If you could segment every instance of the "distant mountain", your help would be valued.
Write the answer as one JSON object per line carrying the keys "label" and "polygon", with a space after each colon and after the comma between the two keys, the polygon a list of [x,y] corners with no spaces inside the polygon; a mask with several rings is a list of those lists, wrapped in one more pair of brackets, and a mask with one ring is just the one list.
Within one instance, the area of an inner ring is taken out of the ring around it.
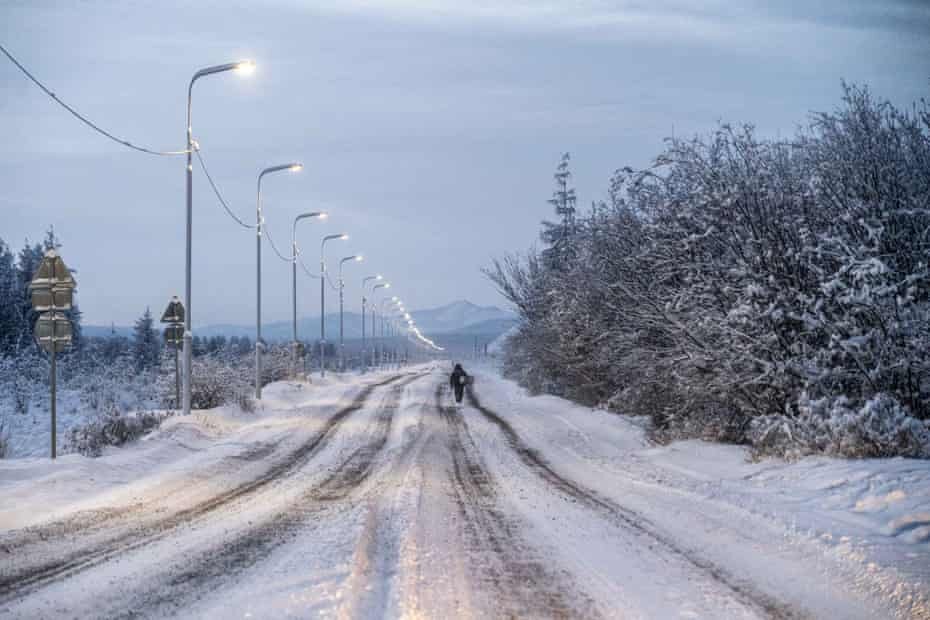
{"label": "distant mountain", "polygon": [[418,311],[411,313],[418,326],[424,333],[442,333],[458,331],[486,322],[507,320],[512,321],[516,319],[514,315],[495,306],[478,306],[466,300],[461,300],[437,308]]}
{"label": "distant mountain", "polygon": [[453,331],[451,334],[460,335],[489,336],[498,336],[508,331],[516,325],[517,321],[515,316],[510,318],[503,318],[491,319],[472,324]]}
{"label": "distant mountain", "polygon": [[[516,316],[495,306],[479,306],[465,300],[461,300],[440,307],[410,312],[423,334],[455,333],[462,335],[493,335],[503,333],[515,323]],[[194,328],[194,334],[201,337],[221,336],[232,337],[248,336],[252,340],[255,336],[255,325],[212,324]],[[262,336],[267,341],[286,341],[291,339],[293,327],[291,321],[279,321],[262,325]],[[305,340],[317,340],[320,333],[320,317],[303,317],[298,320],[298,335]],[[87,325],[82,328],[86,336],[108,337],[115,328],[116,334],[131,337],[133,328],[121,326],[116,327]],[[360,313],[346,312],[344,316],[344,331],[346,340],[361,338],[362,332]],[[331,341],[339,340],[339,313],[328,313],[326,317],[326,338]],[[370,332],[370,315],[366,313],[366,332]]]}

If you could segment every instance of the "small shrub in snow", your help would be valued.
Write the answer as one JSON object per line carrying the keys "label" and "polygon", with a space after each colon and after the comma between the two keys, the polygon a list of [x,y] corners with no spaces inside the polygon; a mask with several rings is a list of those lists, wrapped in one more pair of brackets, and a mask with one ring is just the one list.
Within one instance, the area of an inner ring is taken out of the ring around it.
{"label": "small shrub in snow", "polygon": [[152,412],[140,412],[131,415],[122,413],[118,409],[112,408],[88,424],[72,429],[69,434],[69,445],[72,450],[84,455],[94,457],[100,456],[105,446],[119,446],[136,439],[157,427],[166,416]]}
{"label": "small shrub in snow", "polygon": [[238,401],[240,394],[247,394],[253,377],[250,364],[231,365],[229,362],[213,356],[203,356],[194,360],[192,372],[191,401],[191,407],[195,409],[211,409],[227,403],[234,403]]}
{"label": "small shrub in snow", "polygon": [[809,454],[821,453],[836,456],[855,458],[902,456],[920,458],[930,458],[930,426],[924,421],[913,418],[894,398],[881,393],[856,409],[846,397],[814,399],[802,398],[798,405],[800,414],[794,417],[782,416],[768,416],[755,420],[749,433],[755,457],[771,455],[794,459]]}

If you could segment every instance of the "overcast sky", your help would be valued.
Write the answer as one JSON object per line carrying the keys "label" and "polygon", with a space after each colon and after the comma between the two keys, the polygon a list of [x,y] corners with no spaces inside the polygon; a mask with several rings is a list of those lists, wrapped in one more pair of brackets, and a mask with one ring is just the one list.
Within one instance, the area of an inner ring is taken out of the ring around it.
{"label": "overcast sky", "polygon": [[[876,94],[903,106],[930,94],[930,2],[853,0],[762,2],[510,2],[461,2],[402,0],[240,2],[52,2],[0,0],[0,41],[59,96],[114,133],[156,149],[183,149],[186,87],[192,73],[201,67],[243,58],[255,58],[259,68],[249,79],[231,73],[202,79],[195,88],[193,128],[212,173],[241,218],[255,219],[255,178],[262,167],[297,159],[306,165],[304,172],[266,177],[264,193],[266,220],[275,240],[286,246],[295,214],[321,208],[332,212],[328,223],[301,223],[299,238],[309,265],[318,262],[320,234],[346,231],[353,239],[328,246],[329,261],[361,251],[369,262],[347,267],[350,307],[357,307],[359,279],[368,273],[383,272],[413,309],[465,298],[480,304],[503,303],[479,271],[494,256],[526,248],[537,239],[539,221],[548,216],[553,170],[562,151],[570,151],[580,205],[604,197],[610,172],[624,165],[646,166],[659,151],[664,137],[710,131],[719,120],[754,123],[766,135],[787,136],[814,111],[838,106],[842,79],[869,85]],[[159,313],[169,297],[184,290],[184,161],[129,152],[73,120],[0,56],[0,237],[17,249],[53,224],[64,243],[63,258],[78,269],[79,299],[87,324],[129,323],[148,306]],[[255,237],[225,216],[195,166],[194,324],[254,321]],[[265,250],[263,310],[268,321],[289,318],[290,267]],[[317,282],[300,276],[300,314],[318,314]]]}

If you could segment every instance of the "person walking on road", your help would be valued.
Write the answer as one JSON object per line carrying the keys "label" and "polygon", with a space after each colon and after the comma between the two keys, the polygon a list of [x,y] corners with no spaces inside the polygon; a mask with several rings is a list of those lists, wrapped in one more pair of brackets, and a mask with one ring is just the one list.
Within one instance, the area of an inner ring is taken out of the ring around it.
{"label": "person walking on road", "polygon": [[454,392],[455,399],[457,404],[461,404],[466,386],[469,382],[470,377],[464,370],[460,364],[456,363],[450,377],[450,385]]}

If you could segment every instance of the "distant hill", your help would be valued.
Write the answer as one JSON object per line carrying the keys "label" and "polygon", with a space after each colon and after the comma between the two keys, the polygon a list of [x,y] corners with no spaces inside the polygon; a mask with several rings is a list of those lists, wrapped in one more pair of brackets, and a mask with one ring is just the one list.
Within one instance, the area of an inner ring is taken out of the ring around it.
{"label": "distant hill", "polygon": [[498,336],[508,331],[517,324],[517,320],[514,316],[510,318],[501,318],[491,319],[472,324],[453,331],[452,334],[461,335],[490,336]]}
{"label": "distant hill", "polygon": [[517,318],[511,313],[494,306],[478,306],[466,300],[461,300],[437,308],[417,311],[411,313],[415,321],[422,331],[429,333],[444,333],[464,330],[485,322],[489,328],[492,321],[513,321]]}
{"label": "distant hill", "polygon": [[[504,332],[516,322],[516,316],[495,306],[479,306],[465,300],[460,300],[437,308],[412,311],[411,314],[417,325],[424,334],[448,334],[493,336]],[[255,336],[255,325],[223,324],[211,324],[193,329],[196,336],[209,337],[220,335],[228,337],[248,336],[252,340]],[[289,320],[263,324],[262,337],[268,341],[286,341],[291,339],[293,326]],[[109,337],[114,330],[117,335],[131,337],[133,328],[124,326],[105,326],[85,325],[82,330],[85,335],[95,337]],[[298,335],[303,339],[315,340],[320,336],[320,317],[303,317],[298,320]],[[346,312],[344,316],[345,339],[361,339],[362,331],[360,313]],[[326,317],[326,338],[331,341],[337,340],[339,335],[339,313],[328,313]],[[366,332],[370,331],[370,315],[366,314]]]}

